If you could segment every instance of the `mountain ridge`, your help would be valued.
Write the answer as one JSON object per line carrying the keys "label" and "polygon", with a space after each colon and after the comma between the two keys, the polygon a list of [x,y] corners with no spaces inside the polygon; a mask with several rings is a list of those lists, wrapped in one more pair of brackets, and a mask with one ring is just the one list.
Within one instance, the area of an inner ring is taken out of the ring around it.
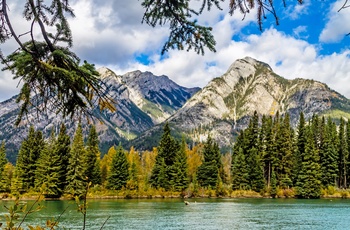
{"label": "mountain ridge", "polygon": [[[177,137],[184,133],[189,142],[201,142],[210,134],[222,147],[230,147],[234,143],[235,135],[247,126],[250,116],[256,111],[262,116],[289,113],[292,125],[296,125],[301,111],[305,113],[306,120],[314,114],[340,115],[350,118],[350,101],[342,95],[331,89],[325,84],[318,81],[298,78],[291,80],[286,79],[276,74],[268,64],[248,57],[234,61],[223,76],[215,78],[202,88],[188,88],[180,86],[164,75],[156,76],[150,72],[132,71],[119,76],[111,70],[104,67],[98,70],[103,82],[107,87],[108,95],[116,101],[117,112],[100,111],[96,108],[92,111],[103,124],[95,122],[96,128],[99,134],[103,153],[105,153],[110,146],[121,142],[140,150],[149,149],[158,144],[164,122],[169,122]],[[8,148],[13,149],[11,154],[15,156],[21,140],[25,137],[29,124],[34,123],[36,128],[41,130],[47,135],[52,128],[57,129],[62,121],[67,125],[69,135],[73,135],[77,120],[64,119],[53,114],[42,116],[40,122],[36,122],[34,114],[30,114],[20,127],[15,128],[11,126],[16,118],[16,113],[18,106],[15,102],[15,97],[0,103],[0,141],[5,140]],[[83,120],[86,134],[88,125],[88,120]]]}

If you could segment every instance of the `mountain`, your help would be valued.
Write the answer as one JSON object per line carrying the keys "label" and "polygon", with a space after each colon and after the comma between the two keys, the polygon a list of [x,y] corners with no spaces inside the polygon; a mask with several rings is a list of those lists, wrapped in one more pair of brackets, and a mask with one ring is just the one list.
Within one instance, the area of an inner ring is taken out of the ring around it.
{"label": "mountain", "polygon": [[[121,75],[117,75],[107,68],[99,68],[99,72],[103,83],[107,89],[107,94],[115,101],[116,112],[104,111],[95,108],[93,112],[97,119],[93,121],[99,134],[100,142],[100,146],[103,152],[106,152],[109,147],[114,144],[118,144],[120,141],[124,143],[128,140],[135,138],[143,132],[162,122],[173,114],[194,94],[201,88],[187,88],[180,86],[171,80],[166,76],[156,76],[149,72],[134,71]],[[73,136],[79,118],[63,118],[54,114],[46,114],[38,116],[34,111],[29,111],[27,117],[18,127],[14,126],[15,121],[18,113],[18,105],[15,97],[0,103],[0,142],[5,141],[8,152],[8,157],[14,163],[20,144],[27,135],[29,125],[34,125],[36,129],[42,130],[47,137],[52,128],[58,130],[62,120],[67,127],[68,134]],[[81,121],[86,135],[89,129],[88,124],[92,120],[82,119]]]}
{"label": "mountain", "polygon": [[[112,145],[121,142],[127,147],[134,146],[139,150],[150,149],[158,144],[165,121],[169,123],[175,137],[180,138],[184,132],[188,141],[197,142],[204,140],[209,134],[223,147],[231,147],[238,132],[246,127],[252,114],[257,111],[259,115],[274,115],[278,112],[282,115],[289,112],[292,125],[297,125],[300,112],[304,112],[306,119],[310,119],[313,114],[328,115],[335,118],[341,116],[350,119],[350,101],[324,84],[315,80],[300,79],[288,80],[274,73],[269,65],[249,57],[235,61],[223,75],[210,81],[204,88],[186,88],[178,85],[165,76],[156,76],[149,72],[134,71],[121,75],[117,75],[107,68],[99,69],[102,81],[107,86],[107,92],[116,102],[117,111],[113,113],[106,111],[101,112],[96,108],[93,112],[98,119],[93,121],[99,134],[101,151],[105,153]],[[55,114],[48,114],[39,116],[31,111],[18,128],[13,125],[18,112],[18,106],[13,98],[0,103],[0,141],[5,140],[10,159],[14,163],[20,144],[27,134],[28,126],[32,124],[47,136],[52,128],[57,131],[62,121],[67,125],[69,135],[73,136],[78,119],[63,119]],[[84,118],[82,121],[85,135],[88,131],[88,121]]]}
{"label": "mountain", "polygon": [[[167,120],[177,133],[186,133],[189,139],[195,142],[202,141],[209,134],[217,140],[221,146],[231,146],[238,131],[246,127],[249,121],[250,116],[256,111],[261,115],[275,115],[277,111],[281,114],[289,113],[291,118],[291,123],[296,127],[301,110],[305,115],[306,119],[310,118],[314,114],[337,116],[344,116],[350,118],[350,101],[340,94],[330,89],[327,85],[317,81],[304,79],[300,79],[288,80],[274,73],[269,65],[246,56],[246,58],[237,60],[231,65],[226,73],[220,77],[214,79],[206,86],[185,103],[186,104]],[[156,126],[132,142],[136,147],[141,148],[143,141],[147,143],[147,139],[157,135],[161,130],[161,126]]]}

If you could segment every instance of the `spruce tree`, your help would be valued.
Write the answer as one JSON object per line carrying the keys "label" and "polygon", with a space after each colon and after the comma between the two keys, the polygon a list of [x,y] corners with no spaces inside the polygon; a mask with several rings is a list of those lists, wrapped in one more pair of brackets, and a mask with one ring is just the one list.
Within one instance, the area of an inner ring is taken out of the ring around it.
{"label": "spruce tree", "polygon": [[84,167],[84,163],[85,149],[81,124],[79,123],[74,136],[69,156],[69,162],[67,170],[67,184],[65,188],[66,193],[70,194],[73,196],[80,196],[86,191],[87,183],[87,179],[83,172],[85,172]]}
{"label": "spruce tree", "polygon": [[[320,155],[321,175],[321,179],[323,187],[336,186],[336,180],[338,173],[338,167],[337,162],[338,164],[337,140],[338,138],[335,124],[332,121],[330,117],[328,117],[327,122],[324,126],[325,126],[323,137],[323,141],[320,148]],[[322,123],[325,123],[325,120],[323,116]]]}
{"label": "spruce tree", "polygon": [[67,177],[69,161],[70,149],[71,149],[70,145],[71,143],[70,138],[67,134],[66,126],[62,123],[60,127],[59,133],[53,150],[55,154],[55,156],[59,156],[59,161],[58,159],[57,165],[59,166],[58,171],[58,177],[59,179],[57,183],[59,188],[61,191],[65,191],[65,187],[68,181],[67,182]]}
{"label": "spruce tree", "polygon": [[209,136],[208,136],[207,140],[204,144],[203,153],[203,161],[201,166],[199,166],[197,174],[197,178],[200,185],[204,187],[209,187],[209,186],[213,188],[217,185],[218,179],[218,177],[223,178],[223,166],[221,160],[221,155],[218,144]]}
{"label": "spruce tree", "polygon": [[45,144],[43,149],[42,149],[40,157],[37,164],[35,184],[36,188],[42,192],[45,197],[55,198],[59,198],[63,194],[63,190],[60,188],[59,179],[60,163],[59,165],[60,156],[54,151],[54,147],[56,143],[56,139],[52,130],[51,136],[47,144]]}
{"label": "spruce tree", "polygon": [[296,184],[296,195],[301,198],[319,198],[321,194],[321,174],[319,162],[319,156],[314,140],[314,135],[310,126],[307,126],[305,131],[306,139],[305,150],[302,156],[302,163],[301,170],[298,176],[298,180]]}
{"label": "spruce tree", "polygon": [[[249,176],[249,171],[248,167],[242,147],[236,147],[236,144],[233,151],[232,162],[231,170],[232,176],[232,189],[235,190],[246,190],[250,189]],[[242,130],[240,135],[241,136],[243,131]]]}
{"label": "spruce tree", "polygon": [[249,171],[248,170],[250,188],[256,191],[260,192],[264,188],[265,184],[263,168],[262,156],[259,151],[259,135],[260,131],[259,126],[259,118],[257,112],[255,111],[253,116],[251,119],[247,129],[245,130],[244,141],[243,140],[244,146],[244,152]]}
{"label": "spruce tree", "polygon": [[339,137],[338,153],[339,159],[338,157],[339,163],[338,161],[339,177],[339,187],[343,188],[347,188],[347,175],[348,155],[348,150],[346,132],[346,128],[345,121],[342,117],[340,120],[338,135]]}
{"label": "spruce tree", "polygon": [[258,146],[260,151],[263,163],[265,182],[266,180],[267,187],[270,187],[271,182],[272,164],[273,143],[272,124],[272,116],[266,117],[265,114],[262,118],[262,123],[259,138],[259,144]]}
{"label": "spruce tree", "polygon": [[179,149],[177,152],[174,164],[171,166],[170,171],[171,178],[170,185],[175,191],[182,191],[187,188],[189,180],[188,179],[188,168],[186,152],[186,143],[184,137],[182,137],[182,141]]}
{"label": "spruce tree", "polygon": [[87,141],[87,146],[85,160],[85,175],[88,179],[88,181],[91,181],[93,186],[94,185],[101,184],[101,176],[100,159],[99,142],[98,137],[95,126],[91,125]]}
{"label": "spruce tree", "polygon": [[43,137],[41,131],[35,131],[34,127],[30,125],[28,136],[22,143],[19,153],[17,157],[16,166],[16,179],[15,177],[16,183],[14,183],[21,186],[14,188],[22,192],[27,191],[35,186],[35,181],[37,162],[40,156],[40,152],[44,145]]}
{"label": "spruce tree", "polygon": [[129,166],[125,152],[122,147],[120,143],[116,150],[116,153],[113,158],[112,161],[109,174],[107,178],[107,184],[106,186],[108,189],[119,190],[126,186],[128,180],[130,176],[129,171]]}
{"label": "spruce tree", "polygon": [[178,150],[179,150],[179,145],[175,139],[171,135],[171,131],[168,123],[165,123],[163,130],[163,134],[160,141],[158,148],[158,153],[155,164],[153,168],[151,177],[150,178],[150,183],[153,187],[157,187],[167,189],[165,190],[171,189],[171,184],[173,180],[174,172],[172,172],[174,163],[175,163]]}
{"label": "spruce tree", "polygon": [[293,156],[294,148],[293,137],[293,133],[290,124],[289,114],[286,114],[284,118],[281,123],[278,130],[275,141],[277,146],[277,157],[279,163],[274,165],[275,172],[279,182],[278,184],[283,188],[289,188],[292,184],[292,178]]}
{"label": "spruce tree", "polygon": [[296,183],[298,179],[298,174],[300,173],[302,165],[302,153],[303,155],[305,151],[306,139],[306,128],[304,114],[302,111],[300,114],[298,127],[297,130],[297,138],[296,142],[297,148],[294,155],[293,164],[293,185],[296,185]]}

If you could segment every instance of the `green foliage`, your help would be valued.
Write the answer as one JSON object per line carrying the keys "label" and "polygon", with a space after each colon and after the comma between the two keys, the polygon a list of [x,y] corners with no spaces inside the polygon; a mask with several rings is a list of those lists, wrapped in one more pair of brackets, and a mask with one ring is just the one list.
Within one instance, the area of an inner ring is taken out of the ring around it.
{"label": "green foliage", "polygon": [[307,141],[305,147],[305,152],[302,153],[302,163],[301,170],[298,175],[298,179],[296,185],[296,195],[301,198],[319,198],[321,194],[321,177],[319,161],[319,154],[317,149],[313,140],[313,135],[312,130],[309,125],[306,130],[306,135]]}
{"label": "green foliage", "polygon": [[170,186],[171,187],[176,191],[182,191],[187,188],[189,183],[188,174],[188,168],[186,152],[186,143],[184,138],[183,136],[181,144],[180,149],[177,150],[177,154],[176,155],[174,165],[170,166],[169,173],[171,177]]}
{"label": "green foliage", "polygon": [[100,161],[99,142],[98,137],[95,126],[91,125],[90,130],[87,141],[87,146],[85,158],[85,171],[84,175],[89,179],[87,180],[92,182],[92,185],[96,185],[101,184],[101,176]]}
{"label": "green foliage", "polygon": [[119,190],[126,186],[128,180],[130,176],[129,167],[129,166],[125,152],[122,147],[120,143],[116,150],[116,154],[114,155],[111,163],[110,170],[109,174],[107,178],[107,184],[106,186],[108,189]]}
{"label": "green foliage", "polygon": [[59,161],[58,159],[57,165],[59,165],[58,176],[59,180],[58,182],[58,186],[61,191],[65,191],[65,187],[68,181],[67,180],[67,174],[69,163],[69,159],[71,148],[70,144],[71,144],[70,138],[67,134],[66,132],[66,128],[64,124],[61,124],[59,132],[53,151],[54,151],[56,156],[59,156]]}
{"label": "green foliage", "polygon": [[[216,43],[211,32],[212,28],[198,25],[196,20],[192,21],[188,20],[192,16],[199,14],[189,6],[189,0],[183,1],[165,1],[143,0],[141,4],[146,10],[144,14],[142,22],[145,22],[153,27],[157,25],[161,25],[170,24],[170,34],[168,40],[163,47],[162,54],[163,54],[170,49],[175,49],[183,50],[185,45],[187,47],[187,51],[194,49],[195,52],[204,54],[204,47],[207,47],[211,51],[215,51],[215,45]],[[218,2],[214,4],[218,7]]]}
{"label": "green foliage", "polygon": [[150,179],[150,183],[153,187],[157,187],[167,189],[179,187],[179,183],[182,183],[180,177],[179,173],[181,173],[181,169],[179,167],[179,159],[178,155],[179,149],[179,145],[176,140],[172,137],[170,128],[168,123],[165,123],[163,130],[163,134],[159,143],[158,151],[158,155],[157,155],[155,164]]}
{"label": "green foliage", "polygon": [[45,143],[44,142],[42,134],[40,131],[36,131],[32,125],[29,129],[28,137],[23,141],[17,158],[15,180],[19,183],[15,183],[21,187],[13,187],[20,192],[28,191],[30,189],[35,187],[35,176],[37,165],[37,160],[39,159],[40,155]]}
{"label": "green foliage", "polygon": [[223,171],[223,166],[221,160],[221,155],[220,150],[217,143],[209,136],[208,136],[207,140],[204,144],[203,153],[203,160],[202,165],[199,166],[197,174],[197,178],[200,185],[204,187],[216,187],[216,186],[218,182],[218,178],[224,178]]}
{"label": "green foliage", "polygon": [[35,182],[35,187],[40,190],[45,197],[49,197],[58,198],[63,194],[63,190],[61,189],[59,181],[60,177],[60,167],[59,163],[60,157],[54,150],[56,142],[53,130],[48,143],[44,147],[41,152],[40,158],[38,159]]}
{"label": "green foliage", "polygon": [[[55,111],[64,115],[64,116],[73,115],[79,112],[88,113],[88,108],[92,107],[94,102],[97,101],[101,108],[107,108],[114,110],[111,100],[105,95],[103,86],[93,65],[85,62],[81,65],[79,59],[70,49],[72,45],[72,34],[67,21],[66,14],[74,16],[73,11],[69,6],[69,1],[54,0],[49,7],[42,1],[32,1],[26,0],[24,6],[24,17],[27,21],[31,21],[31,26],[28,33],[33,35],[34,31],[35,25],[39,26],[43,41],[36,40],[31,35],[28,41],[22,43],[13,27],[8,13],[6,1],[3,2],[0,21],[2,22],[0,40],[3,42],[11,37],[16,41],[20,48],[5,58],[0,51],[2,63],[6,66],[2,69],[11,71],[14,75],[14,79],[19,79],[23,84],[19,95],[17,101],[21,106],[16,123],[19,124],[23,116],[31,109],[37,109],[38,112],[49,111]],[[93,100],[93,96],[97,96],[98,100]]]}
{"label": "green foliage", "polygon": [[79,123],[73,139],[72,145],[69,156],[69,163],[67,169],[67,173],[66,177],[67,181],[67,184],[65,188],[65,192],[73,196],[73,197],[78,196],[78,197],[84,194],[86,185],[87,178],[84,174],[85,170],[84,169],[84,157],[86,153],[84,144],[81,124]]}

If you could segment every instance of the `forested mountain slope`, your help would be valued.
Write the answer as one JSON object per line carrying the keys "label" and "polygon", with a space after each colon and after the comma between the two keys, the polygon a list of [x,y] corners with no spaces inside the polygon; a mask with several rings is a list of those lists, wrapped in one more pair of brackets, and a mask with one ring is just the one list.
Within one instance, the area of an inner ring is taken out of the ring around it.
{"label": "forested mountain slope", "polygon": [[[81,119],[85,135],[89,128],[87,124],[90,122],[94,123],[99,134],[101,148],[104,153],[112,144],[124,143],[132,139],[161,122],[176,112],[193,94],[197,92],[200,88],[186,88],[178,85],[166,76],[156,76],[149,72],[133,71],[120,76],[105,68],[99,69],[103,84],[107,87],[107,93],[115,102],[116,112],[105,111],[101,111],[96,107],[93,112],[97,119],[93,120]],[[72,136],[76,128],[79,118],[72,119],[68,118],[64,119],[54,113],[50,114],[40,115],[30,111],[18,127],[14,125],[18,113],[19,107],[16,102],[16,96],[10,99],[0,103],[0,142],[5,141],[8,154],[11,161],[14,162],[19,146],[21,142],[27,134],[30,125],[34,125],[36,129],[42,130],[46,137],[52,129],[58,130],[62,121],[67,127],[68,134]]]}
{"label": "forested mountain slope", "polygon": [[[259,115],[269,115],[273,116],[278,112],[281,114],[289,113],[292,125],[296,126],[298,122],[300,112],[303,111],[307,120],[314,114],[327,115],[334,117],[341,116],[350,117],[350,101],[340,94],[330,89],[327,85],[317,81],[304,79],[300,79],[288,80],[274,73],[269,65],[246,56],[246,58],[235,61],[230,67],[227,72],[220,77],[214,79],[199,92],[192,97],[183,107],[167,120],[174,129],[179,133],[186,133],[190,139],[196,142],[202,141],[209,134],[219,142],[221,146],[231,146],[238,131],[247,127],[249,119],[256,110]],[[161,130],[160,127],[155,127],[133,142],[133,145],[142,148],[145,139],[152,139]]]}

